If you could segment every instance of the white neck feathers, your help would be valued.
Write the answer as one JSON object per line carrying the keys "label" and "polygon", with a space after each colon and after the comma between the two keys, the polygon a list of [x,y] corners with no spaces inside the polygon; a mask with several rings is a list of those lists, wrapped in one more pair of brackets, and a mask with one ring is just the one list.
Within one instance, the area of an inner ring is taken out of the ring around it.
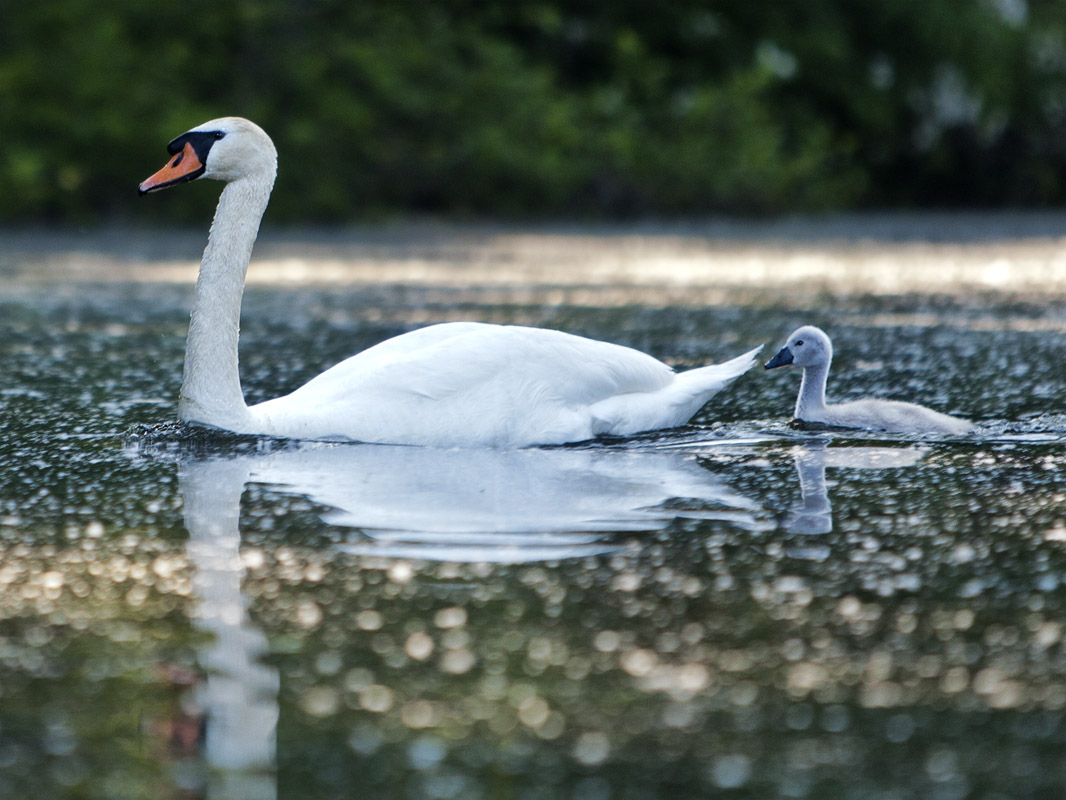
{"label": "white neck feathers", "polygon": [[179,402],[179,415],[181,419],[237,431],[247,430],[250,417],[240,384],[238,365],[238,345],[240,310],[246,274],[252,250],[274,181],[274,170],[229,182],[222,191],[203,256],[197,282],[187,342],[183,381]]}
{"label": "white neck feathers", "polygon": [[794,413],[795,418],[804,420],[817,419],[820,413],[826,409],[826,386],[831,361],[826,362],[805,367]]}

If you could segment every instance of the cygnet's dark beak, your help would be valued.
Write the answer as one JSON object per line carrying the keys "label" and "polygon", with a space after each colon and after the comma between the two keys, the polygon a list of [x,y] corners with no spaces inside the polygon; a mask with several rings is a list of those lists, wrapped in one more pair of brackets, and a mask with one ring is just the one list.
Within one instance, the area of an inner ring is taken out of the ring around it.
{"label": "cygnet's dark beak", "polygon": [[789,347],[785,346],[769,361],[764,365],[765,369],[771,369],[792,364],[794,360],[793,354]]}

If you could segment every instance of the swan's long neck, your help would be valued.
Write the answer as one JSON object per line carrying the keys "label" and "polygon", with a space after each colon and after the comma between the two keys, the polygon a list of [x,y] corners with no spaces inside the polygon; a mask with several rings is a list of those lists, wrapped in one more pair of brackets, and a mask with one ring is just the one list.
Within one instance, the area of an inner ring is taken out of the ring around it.
{"label": "swan's long neck", "polygon": [[794,415],[796,419],[809,419],[814,415],[825,410],[826,404],[826,389],[827,379],[830,367],[830,360],[824,363],[805,367],[803,371],[803,375]]}
{"label": "swan's long neck", "polygon": [[179,418],[239,432],[247,428],[250,417],[240,384],[238,365],[238,343],[240,311],[246,273],[262,216],[265,211],[274,180],[272,173],[242,178],[227,184],[221,194],[198,276],[187,341],[183,382],[179,402]]}

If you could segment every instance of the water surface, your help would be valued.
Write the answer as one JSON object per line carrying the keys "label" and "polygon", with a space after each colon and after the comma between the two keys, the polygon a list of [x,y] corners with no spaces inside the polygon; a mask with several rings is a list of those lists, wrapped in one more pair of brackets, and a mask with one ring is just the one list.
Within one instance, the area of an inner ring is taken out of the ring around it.
{"label": "water surface", "polygon": [[[1032,290],[1032,276],[1060,277],[1053,243],[1062,230],[1043,219],[1003,233],[901,237],[906,225],[726,232],[724,245],[682,229],[639,236],[551,234],[544,249],[568,270],[534,270],[537,236],[393,232],[318,243],[296,279],[252,278],[242,328],[242,377],[250,402],[285,392],[351,352],[424,323],[461,318],[551,326],[632,345],[682,367],[726,358],[766,341],[767,358],[797,324],[812,322],[831,330],[838,353],[829,391],[838,400],[869,394],[916,401],[978,420],[980,433],[960,439],[794,431],[786,425],[799,374],[753,371],[704,409],[689,428],[627,440],[503,453],[278,442],[204,435],[165,425],[174,418],[197,238],[90,238],[7,237],[0,321],[0,413],[0,797],[394,798],[1056,798],[1066,792],[1066,650],[1063,638],[1066,554],[1066,316],[1061,282]],[[769,267],[760,281],[714,282],[698,266],[721,252],[757,254]],[[892,289],[884,266],[916,256],[962,270],[956,286],[928,276]],[[810,279],[783,280],[797,251],[823,254]],[[266,240],[266,255],[299,251],[300,241]],[[619,281],[606,281],[608,262],[622,265]],[[840,282],[836,264],[847,264],[855,280]],[[463,279],[452,261],[478,265]],[[281,254],[266,266],[286,276]],[[363,275],[376,264],[381,286]]]}

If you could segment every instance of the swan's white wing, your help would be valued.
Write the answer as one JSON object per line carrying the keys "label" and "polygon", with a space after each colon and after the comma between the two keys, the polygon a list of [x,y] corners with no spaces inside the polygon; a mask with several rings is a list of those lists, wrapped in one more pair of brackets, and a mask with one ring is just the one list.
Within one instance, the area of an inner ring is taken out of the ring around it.
{"label": "swan's white wing", "polygon": [[508,385],[547,394],[563,402],[590,404],[617,394],[654,391],[673,381],[673,372],[665,364],[637,350],[553,330],[474,323],[446,323],[415,331],[390,339],[342,362],[313,379],[297,392],[309,390],[348,394],[354,382],[371,382],[381,391],[408,393],[438,401],[459,394],[476,393],[488,386]]}

